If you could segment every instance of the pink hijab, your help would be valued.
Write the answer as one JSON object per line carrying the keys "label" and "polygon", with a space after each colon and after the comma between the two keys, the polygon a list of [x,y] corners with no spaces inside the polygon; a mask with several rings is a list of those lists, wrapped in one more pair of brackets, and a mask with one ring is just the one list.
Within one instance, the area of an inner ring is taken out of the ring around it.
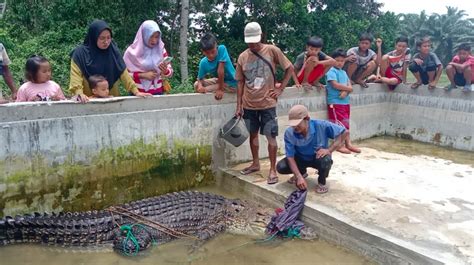
{"label": "pink hijab", "polygon": [[[132,72],[145,72],[155,70],[159,75],[161,70],[157,67],[163,59],[164,42],[161,39],[161,31],[157,23],[152,20],[147,20],[142,23],[135,37],[134,41],[127,49],[123,57],[128,70]],[[156,32],[160,32],[160,38],[158,44],[153,47],[149,47],[148,44],[150,37]],[[141,82],[144,88],[148,88],[151,84],[151,80],[140,79]]]}

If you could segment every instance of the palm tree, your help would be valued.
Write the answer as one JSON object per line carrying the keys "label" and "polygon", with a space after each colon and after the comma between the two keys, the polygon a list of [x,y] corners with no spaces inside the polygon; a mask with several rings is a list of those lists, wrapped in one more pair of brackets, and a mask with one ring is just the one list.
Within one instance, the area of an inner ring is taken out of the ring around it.
{"label": "palm tree", "polygon": [[400,19],[401,25],[400,35],[406,36],[409,40],[409,46],[414,49],[416,45],[416,41],[422,37],[423,37],[422,28],[427,23],[428,17],[424,10],[419,14],[404,14],[400,15]]}
{"label": "palm tree", "polygon": [[430,36],[433,44],[433,50],[440,58],[443,63],[448,63],[456,52],[456,49],[459,44],[463,42],[474,43],[474,24],[472,19],[463,19],[468,14],[463,10],[459,10],[453,7],[447,7],[447,13],[442,15],[436,14],[431,15],[427,22],[422,28],[422,31],[425,35]]}

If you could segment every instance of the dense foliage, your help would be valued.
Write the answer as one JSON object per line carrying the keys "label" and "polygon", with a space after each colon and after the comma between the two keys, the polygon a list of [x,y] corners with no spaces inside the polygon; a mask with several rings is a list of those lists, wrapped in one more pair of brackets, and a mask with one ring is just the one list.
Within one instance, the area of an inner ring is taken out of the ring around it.
{"label": "dense foliage", "polygon": [[[384,13],[380,12],[380,4],[372,0],[238,0],[190,0],[189,49],[188,56],[189,74],[195,77],[199,60],[202,56],[199,49],[198,40],[203,33],[209,31],[215,33],[221,43],[225,43],[234,61],[246,47],[243,41],[243,28],[248,21],[257,21],[262,25],[265,41],[278,45],[292,61],[304,48],[308,36],[319,35],[325,40],[324,51],[329,52],[338,47],[348,48],[357,45],[359,33],[368,31],[384,39],[384,52],[390,50],[397,35],[401,31],[409,35],[412,39],[424,34],[432,34],[436,50],[445,61],[450,57],[455,46],[467,36],[474,36],[472,20],[465,20],[463,11],[448,10],[448,14],[435,16],[415,15],[398,16],[390,12]],[[163,39],[169,52],[177,59],[173,61],[175,74],[171,81],[175,93],[191,91],[191,80],[181,84],[179,69],[179,29],[180,1],[168,0],[151,1],[139,0],[132,1],[122,0],[107,1],[97,0],[7,0],[7,10],[0,22],[0,40],[6,47],[13,62],[11,68],[17,85],[23,77],[23,69],[26,58],[34,54],[40,54],[48,58],[53,66],[53,78],[66,92],[69,81],[70,52],[83,40],[89,23],[96,18],[107,20],[114,32],[113,37],[123,51],[133,41],[135,33],[142,21],[149,19],[154,19],[159,22],[163,33]],[[416,19],[423,20],[423,27],[418,24]],[[5,91],[5,82],[0,82]]]}

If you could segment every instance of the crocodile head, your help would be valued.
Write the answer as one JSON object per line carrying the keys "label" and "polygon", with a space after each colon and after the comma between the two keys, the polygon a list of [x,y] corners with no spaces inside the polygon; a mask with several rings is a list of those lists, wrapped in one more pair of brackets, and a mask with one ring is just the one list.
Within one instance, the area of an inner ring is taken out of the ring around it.
{"label": "crocodile head", "polygon": [[272,214],[275,212],[271,209],[263,206],[253,202],[241,200],[231,200],[227,207],[227,232],[234,234],[241,234],[255,236],[261,236],[265,234],[265,230],[267,225],[271,220]]}
{"label": "crocodile head", "polygon": [[[273,215],[275,215],[275,210],[256,203],[243,200],[232,200],[227,207],[227,215],[228,219],[227,224],[227,232],[234,234],[240,234],[260,237],[265,236],[265,231],[267,226],[270,222]],[[318,239],[318,235],[315,230],[305,225],[300,231],[299,238],[307,240],[311,240]]]}

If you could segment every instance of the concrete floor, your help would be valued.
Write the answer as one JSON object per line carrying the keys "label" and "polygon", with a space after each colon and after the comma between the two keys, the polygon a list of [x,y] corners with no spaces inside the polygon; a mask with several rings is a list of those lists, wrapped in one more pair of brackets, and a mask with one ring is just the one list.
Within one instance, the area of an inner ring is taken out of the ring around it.
{"label": "concrete floor", "polygon": [[[307,181],[312,190],[307,198],[306,206],[315,209],[320,213],[329,215],[370,234],[390,241],[395,244],[445,264],[474,264],[474,258],[474,169],[472,165],[458,164],[451,161],[424,155],[405,155],[386,152],[364,147],[361,154],[344,155],[339,153],[333,154],[334,164],[328,179],[329,190],[327,194],[320,195],[313,192],[316,181],[313,169]],[[269,160],[261,160],[262,171],[246,176],[237,173],[249,163],[237,165],[226,172],[250,184],[257,186],[263,190],[286,197],[296,187],[285,182],[291,175],[280,175],[280,182],[275,185],[267,185],[264,177],[268,176]]]}

